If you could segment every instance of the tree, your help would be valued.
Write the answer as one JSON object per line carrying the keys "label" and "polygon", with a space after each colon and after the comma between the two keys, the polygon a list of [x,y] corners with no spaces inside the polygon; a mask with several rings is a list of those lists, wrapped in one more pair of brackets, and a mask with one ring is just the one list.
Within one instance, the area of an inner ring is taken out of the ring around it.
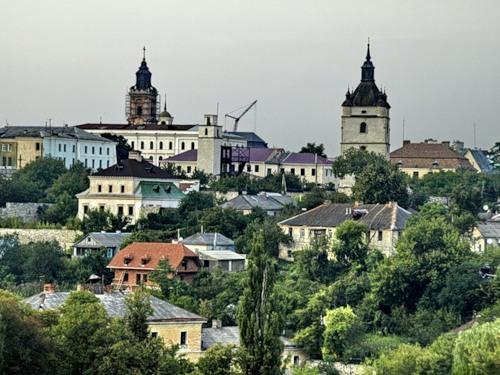
{"label": "tree", "polygon": [[335,237],[336,241],[334,244],[332,249],[337,261],[345,265],[349,265],[354,262],[357,262],[363,264],[368,253],[368,248],[366,244],[366,234],[368,230],[365,224],[351,220],[346,220],[335,230]]}
{"label": "tree", "polygon": [[302,153],[310,153],[326,158],[326,156],[323,144],[318,144],[317,146],[315,142],[311,143],[308,142],[305,146],[303,146],[299,152]]}
{"label": "tree", "polygon": [[325,330],[323,334],[323,348],[322,346],[323,357],[328,360],[332,360],[336,361],[341,360],[348,360],[345,355],[349,346],[359,338],[359,325],[357,321],[357,318],[351,307],[347,306],[326,311],[325,322]]}
{"label": "tree", "polygon": [[147,318],[154,313],[151,305],[150,296],[143,290],[139,289],[125,297],[125,303],[127,311],[125,318],[128,327],[137,341],[144,341],[148,336],[148,331]]}
{"label": "tree", "polygon": [[453,352],[453,373],[458,374],[494,374],[500,372],[500,347],[499,343],[500,331],[500,319],[496,319],[495,321],[474,326],[470,329],[460,333],[456,340]]}
{"label": "tree", "polygon": [[120,215],[114,215],[108,211],[101,210],[97,209],[90,209],[85,215],[81,223],[81,230],[85,233],[95,232],[99,231],[113,231],[122,230],[128,224],[129,220],[127,217]]}
{"label": "tree", "polygon": [[117,161],[119,162],[120,161],[128,158],[129,151],[133,150],[132,149],[130,145],[128,144],[126,138],[124,137],[125,136],[108,133],[104,133],[100,135],[105,138],[109,139],[117,143],[116,148]]}
{"label": "tree", "polygon": [[301,201],[300,202],[300,207],[308,210],[318,206],[324,203],[326,199],[326,194],[324,190],[318,187],[314,187],[311,191],[304,194]]}
{"label": "tree", "polygon": [[274,289],[275,277],[275,263],[266,252],[264,245],[264,234],[260,232],[254,236],[252,250],[249,258],[247,283],[240,302],[238,319],[240,330],[240,338],[241,346],[245,352],[245,357],[242,362],[243,372],[248,375],[258,374],[269,375],[281,373],[281,354],[283,350],[283,345],[280,339],[280,335],[284,325],[284,320],[281,312],[280,297]]}
{"label": "tree", "polygon": [[289,242],[289,238],[273,220],[266,218],[263,220],[255,220],[249,223],[241,236],[236,239],[236,246],[239,252],[246,254],[250,253],[252,244],[252,240],[255,234],[260,231],[264,231],[265,247],[271,256],[278,257],[280,244]]}
{"label": "tree", "polygon": [[178,209],[180,216],[186,215],[190,213],[201,211],[208,208],[214,207],[214,200],[212,194],[203,193],[195,191],[190,191],[181,201]]}
{"label": "tree", "polygon": [[239,364],[239,352],[237,347],[233,345],[226,345],[216,344],[208,349],[199,360],[196,366],[200,375],[238,375],[242,374]]}
{"label": "tree", "polygon": [[381,155],[361,149],[350,148],[334,161],[333,166],[333,171],[335,175],[341,178],[347,175],[359,175],[368,165],[382,163],[387,162],[385,158]]}

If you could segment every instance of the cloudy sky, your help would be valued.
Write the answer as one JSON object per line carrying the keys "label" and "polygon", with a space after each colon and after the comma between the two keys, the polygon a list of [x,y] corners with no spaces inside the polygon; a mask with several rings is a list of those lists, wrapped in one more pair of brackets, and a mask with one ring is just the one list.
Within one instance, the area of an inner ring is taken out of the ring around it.
{"label": "cloudy sky", "polygon": [[474,139],[473,123],[476,123],[477,146],[490,147],[494,141],[500,141],[500,21],[500,0],[446,0],[432,1],[402,0],[354,1],[320,0],[264,0],[242,1],[216,0],[107,1],[97,0],[2,0],[0,19],[0,83],[0,122],[15,125],[43,125],[49,117],[55,125],[66,123],[72,125],[88,122],[124,122],[125,92],[134,82],[134,74],[140,64],[143,44],[147,49],[147,60],[153,75],[153,83],[161,93],[167,92],[169,110],[175,118],[175,123],[199,123],[205,113],[215,112],[218,104],[222,123],[226,113],[258,99],[257,111],[251,110],[240,122],[241,130],[255,130],[271,144],[295,150],[307,142],[324,142],[329,156],[339,153],[340,125],[340,106],[347,88],[358,84],[367,41],[370,36],[377,85],[385,87],[391,106],[391,149],[400,147],[403,137],[403,118],[406,124],[404,137],[416,141],[431,137],[440,140],[460,139],[473,147]]}

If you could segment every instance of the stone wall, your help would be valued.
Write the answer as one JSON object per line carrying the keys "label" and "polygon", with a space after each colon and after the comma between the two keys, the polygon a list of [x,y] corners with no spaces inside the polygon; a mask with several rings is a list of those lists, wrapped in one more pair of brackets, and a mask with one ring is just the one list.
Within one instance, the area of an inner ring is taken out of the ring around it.
{"label": "stone wall", "polygon": [[76,239],[84,234],[81,231],[61,229],[22,229],[0,228],[0,236],[15,234],[17,234],[20,242],[24,244],[32,242],[57,241],[64,250],[71,250]]}
{"label": "stone wall", "polygon": [[25,203],[11,202],[7,202],[5,208],[0,208],[0,218],[18,218],[24,222],[31,222],[39,220],[39,211],[45,206],[49,206],[52,204],[42,203]]}

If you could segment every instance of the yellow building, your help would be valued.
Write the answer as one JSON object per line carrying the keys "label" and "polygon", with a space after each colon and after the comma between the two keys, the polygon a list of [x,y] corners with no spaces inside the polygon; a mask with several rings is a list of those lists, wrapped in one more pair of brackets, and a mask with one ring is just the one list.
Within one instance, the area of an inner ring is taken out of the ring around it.
{"label": "yellow building", "polygon": [[490,221],[479,222],[475,225],[473,229],[472,236],[471,250],[477,252],[484,252],[487,247],[496,247],[500,246],[500,221],[488,220]]}
{"label": "yellow building", "polygon": [[456,171],[460,169],[475,170],[468,160],[450,148],[449,142],[438,143],[432,140],[426,140],[420,143],[413,143],[405,140],[402,147],[390,153],[390,160],[391,164],[396,165],[401,171],[414,178],[420,178],[429,173],[452,171]]}
{"label": "yellow building", "polygon": [[158,212],[160,208],[177,208],[186,191],[199,190],[199,180],[180,179],[173,176],[167,171],[159,168],[144,160],[138,152],[130,152],[129,159],[123,160],[119,163],[100,171],[89,177],[90,183],[88,189],[76,195],[78,199],[78,216],[81,220],[89,210],[96,209],[110,212],[115,215],[120,215],[130,218],[130,223],[134,223],[140,218],[151,212]]}
{"label": "yellow building", "polygon": [[5,127],[0,129],[0,169],[21,169],[29,163],[43,156],[43,140],[39,129],[32,127]]}
{"label": "yellow building", "polygon": [[284,260],[293,261],[293,253],[309,246],[314,239],[325,238],[329,241],[333,241],[336,228],[347,220],[355,220],[366,225],[368,229],[366,240],[369,246],[377,249],[387,256],[394,253],[397,242],[411,213],[401,207],[397,203],[392,202],[385,204],[366,204],[362,205],[348,204],[337,204],[327,203],[278,223],[284,233],[290,235],[292,242],[281,245],[279,257]]}

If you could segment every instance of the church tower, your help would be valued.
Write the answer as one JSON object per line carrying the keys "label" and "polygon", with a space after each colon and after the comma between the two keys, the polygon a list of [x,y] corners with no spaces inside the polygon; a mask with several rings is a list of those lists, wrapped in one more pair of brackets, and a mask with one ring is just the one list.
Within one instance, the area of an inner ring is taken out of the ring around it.
{"label": "church tower", "polygon": [[150,124],[157,124],[159,108],[158,93],[155,87],[152,86],[151,81],[152,74],[147,65],[145,57],[145,47],[143,50],[143,59],[138,71],[136,73],[136,84],[130,88],[127,96],[126,107],[126,114],[128,123],[133,125]]}
{"label": "church tower", "polygon": [[374,72],[375,68],[371,60],[370,49],[370,44],[368,43],[366,59],[361,68],[361,81],[357,87],[353,92],[347,91],[345,100],[342,105],[341,132],[341,153],[344,154],[347,149],[352,148],[364,149],[370,151],[389,157],[390,137],[390,132],[389,123],[390,119],[389,114],[390,107],[385,92],[380,91],[375,83]]}

